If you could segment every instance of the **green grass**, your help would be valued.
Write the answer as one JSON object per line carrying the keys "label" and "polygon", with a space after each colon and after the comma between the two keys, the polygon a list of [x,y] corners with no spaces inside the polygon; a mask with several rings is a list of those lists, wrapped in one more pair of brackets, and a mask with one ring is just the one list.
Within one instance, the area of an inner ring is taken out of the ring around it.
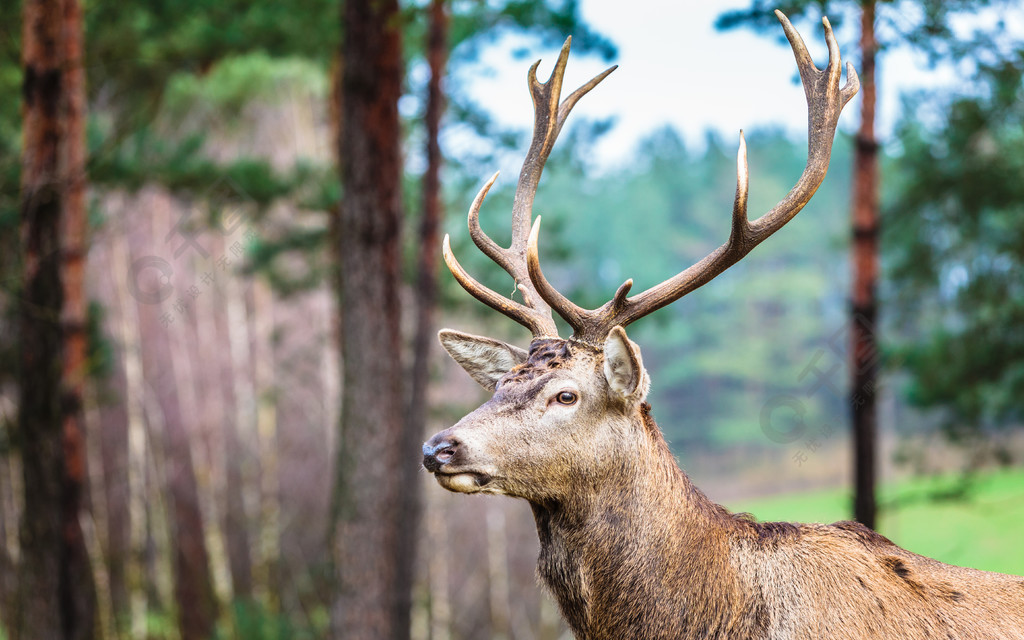
{"label": "green grass", "polygon": [[[956,485],[954,478],[945,477],[913,479],[881,488],[879,531],[901,547],[951,564],[1024,576],[1024,469],[1012,469],[979,475],[969,492],[960,498],[952,499],[947,496]],[[726,505],[732,510],[750,512],[763,521],[832,522],[850,518],[850,496],[845,490],[825,490],[803,493],[796,493],[749,501],[740,501]]]}

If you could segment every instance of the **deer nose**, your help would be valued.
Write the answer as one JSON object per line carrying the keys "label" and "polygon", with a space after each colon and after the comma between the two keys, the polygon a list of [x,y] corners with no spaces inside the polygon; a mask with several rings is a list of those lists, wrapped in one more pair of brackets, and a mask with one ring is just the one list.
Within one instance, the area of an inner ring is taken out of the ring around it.
{"label": "deer nose", "polygon": [[436,472],[444,465],[450,462],[454,456],[459,445],[459,441],[453,438],[444,438],[436,442],[433,438],[422,446],[423,455],[423,466],[430,472]]}

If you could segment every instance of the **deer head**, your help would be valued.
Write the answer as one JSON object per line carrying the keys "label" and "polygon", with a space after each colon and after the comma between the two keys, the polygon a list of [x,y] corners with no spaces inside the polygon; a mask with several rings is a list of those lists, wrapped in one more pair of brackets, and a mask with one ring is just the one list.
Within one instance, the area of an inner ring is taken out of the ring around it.
{"label": "deer head", "polygon": [[[847,64],[847,83],[840,88],[841,65],[838,47],[827,18],[823,21],[830,59],[825,70],[817,70],[800,36],[782,12],[776,12],[793,49],[808,104],[809,158],[800,179],[780,203],[753,221],[747,219],[747,167],[745,143],[741,131],[737,163],[737,187],[729,240],[705,258],[671,278],[635,296],[629,296],[632,280],[621,285],[609,302],[594,310],[583,309],[571,302],[548,282],[540,267],[538,251],[539,216],[530,224],[532,205],[543,167],[567,116],[576,102],[616,68],[609,68],[559,102],[571,38],[565,42],[548,82],[540,83],[535,75],[539,61],[530,68],[528,82],[536,110],[532,143],[520,175],[513,203],[511,247],[501,248],[483,232],[478,221],[481,205],[497,174],[484,185],[472,203],[468,218],[470,235],[476,245],[514,279],[522,304],[484,287],[463,269],[452,253],[448,236],[443,240],[443,258],[455,278],[474,297],[530,329],[535,337],[528,351],[491,339],[445,330],[439,334],[443,347],[476,381],[495,394],[490,400],[449,429],[434,435],[423,447],[424,465],[444,487],[452,491],[498,493],[521,497],[536,503],[577,496],[581,487],[600,483],[603,476],[628,466],[647,448],[663,444],[660,434],[648,434],[648,421],[641,419],[649,382],[637,345],[630,341],[622,327],[665,306],[713,279],[794,217],[805,206],[825,177],[840,111],[860,87],[855,70]],[[557,312],[574,330],[569,340],[559,339],[551,310]]]}
{"label": "deer head", "polygon": [[566,503],[610,474],[609,461],[642,455],[640,440],[634,430],[633,418],[647,393],[649,382],[636,345],[629,340],[621,327],[614,328],[599,348],[584,342],[547,338],[534,339],[528,352],[494,340],[446,330],[439,336],[447,352],[481,384],[495,393],[491,399],[454,426],[436,435],[424,447],[424,464],[444,487],[452,491],[495,493],[524,498],[536,504]]}

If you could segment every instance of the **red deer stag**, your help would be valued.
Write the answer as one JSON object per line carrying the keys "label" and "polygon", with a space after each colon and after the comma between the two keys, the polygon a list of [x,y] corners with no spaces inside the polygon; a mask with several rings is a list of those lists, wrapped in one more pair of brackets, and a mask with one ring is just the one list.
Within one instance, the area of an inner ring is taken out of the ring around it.
{"label": "red deer stag", "polygon": [[[777,206],[752,222],[746,217],[747,169],[742,135],[738,155],[738,181],[730,239],[700,262],[639,295],[628,297],[631,280],[621,286],[610,302],[595,310],[581,309],[558,292],[541,273],[537,245],[540,217],[530,226],[532,203],[545,160],[572,106],[612,70],[605,71],[559,102],[569,43],[564,45],[548,83],[537,82],[535,63],[527,76],[536,111],[534,137],[514,195],[511,248],[502,248],[482,232],[477,216],[493,177],[476,196],[469,213],[469,230],[476,245],[514,278],[523,301],[512,301],[482,286],[458,264],[445,237],[444,258],[455,278],[474,297],[529,328],[535,336],[528,351],[491,339],[445,330],[439,336],[447,352],[479,383],[495,393],[489,401],[423,445],[423,464],[444,488],[457,492],[498,494],[524,498],[531,504],[540,541],[539,575],[556,599],[578,640],[720,638],[739,639],[1024,638],[1024,579],[951,566],[906,551],[858,523],[813,524],[763,523],[729,513],[698,490],[676,464],[645,400],[650,383],[637,348],[622,327],[684,296],[731,266],[796,215],[825,178],[839,113],[860,87],[854,69],[847,65],[847,83],[840,88],[840,55],[828,21],[823,21],[830,56],[826,70],[816,69],[798,33],[781,13],[777,13],[795,54],[809,109],[809,158],[799,182]],[[569,340],[559,339],[551,308],[574,329]]]}

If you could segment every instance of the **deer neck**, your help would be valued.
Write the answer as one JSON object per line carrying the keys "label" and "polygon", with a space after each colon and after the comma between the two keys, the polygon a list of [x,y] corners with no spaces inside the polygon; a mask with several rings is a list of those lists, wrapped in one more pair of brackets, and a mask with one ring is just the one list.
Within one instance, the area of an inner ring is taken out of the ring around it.
{"label": "deer neck", "polygon": [[731,517],[696,488],[676,463],[645,405],[638,412],[637,420],[646,437],[641,446],[648,448],[594,487],[594,491],[570,503],[532,505],[541,545],[538,572],[558,602],[577,638],[634,637],[661,638],[652,630],[643,628],[644,621],[662,624],[671,618],[674,630],[700,628],[708,613],[703,607],[717,607],[716,617],[731,617],[722,607],[732,601],[725,586],[734,582],[727,558]]}

